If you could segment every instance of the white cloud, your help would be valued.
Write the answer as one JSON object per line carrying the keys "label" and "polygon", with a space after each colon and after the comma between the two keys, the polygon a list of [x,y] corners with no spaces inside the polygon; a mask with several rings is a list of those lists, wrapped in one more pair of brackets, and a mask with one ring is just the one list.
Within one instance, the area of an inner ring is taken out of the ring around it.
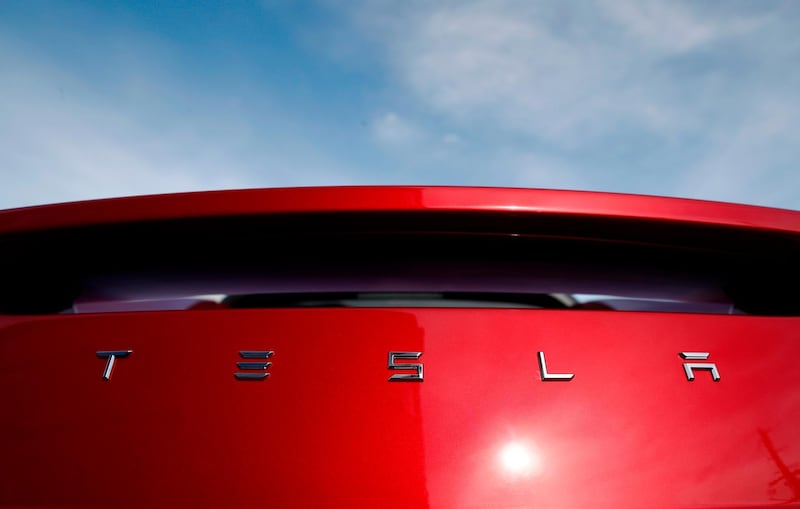
{"label": "white cloud", "polygon": [[373,132],[376,140],[383,144],[390,145],[405,145],[420,141],[423,135],[419,128],[407,120],[401,117],[396,113],[392,112],[388,112],[379,116],[375,121],[373,125]]}
{"label": "white cloud", "polygon": [[572,167],[566,162],[557,158],[529,152],[527,153],[514,153],[500,159],[500,163],[505,165],[513,176],[513,186],[518,187],[558,189],[584,189],[589,185],[577,170]]}
{"label": "white cloud", "polygon": [[[560,171],[532,172],[526,182],[551,184],[561,187],[586,184],[606,190],[729,199],[800,208],[797,179],[785,169],[787,158],[800,159],[800,144],[769,127],[778,124],[798,129],[793,112],[800,111],[800,71],[797,67],[796,14],[787,3],[741,4],[655,0],[604,0],[593,3],[546,2],[525,0],[465,0],[391,2],[363,0],[350,5],[355,24],[385,51],[385,59],[396,80],[396,88],[411,95],[420,110],[438,117],[445,129],[455,129],[481,144],[486,151],[517,154],[523,166],[528,154],[555,153]],[[631,157],[615,169],[601,158],[614,149]],[[553,181],[551,176],[564,174],[566,181]],[[531,168],[552,167],[536,163]]]}
{"label": "white cloud", "polygon": [[800,173],[797,148],[800,144],[800,104],[765,101],[742,122],[729,131],[716,135],[710,142],[705,156],[699,159],[679,181],[679,194],[686,196],[735,202],[766,203],[787,206],[793,205],[800,210]]}
{"label": "white cloud", "polygon": [[461,137],[454,133],[446,133],[442,138],[442,142],[447,145],[457,145],[463,142],[462,141]]}
{"label": "white cloud", "polygon": [[[800,78],[797,11],[787,3],[742,4],[656,0],[602,0],[581,4],[527,0],[351,0],[320,0],[333,18],[289,28],[304,43],[303,62],[287,59],[313,72],[318,90],[295,94],[266,72],[258,46],[240,55],[241,65],[222,70],[207,85],[208,69],[195,65],[194,49],[174,40],[130,31],[124,39],[109,29],[106,44],[88,37],[79,64],[60,60],[54,48],[12,40],[12,30],[0,36],[0,181],[0,208],[37,203],[132,194],[236,187],[386,183],[501,185],[592,189],[734,200],[800,208],[795,162],[800,158]],[[328,27],[330,20],[354,20],[348,27]],[[324,67],[313,60],[315,45],[326,60]],[[328,87],[342,87],[328,98],[317,100]]]}
{"label": "white cloud", "polygon": [[675,1],[653,0],[621,1],[617,0],[602,0],[600,4],[605,15],[634,38],[636,44],[647,48],[670,53],[678,53],[691,51],[723,38],[745,34],[758,28],[766,19],[760,16],[708,17],[701,17],[691,12],[687,5]]}
{"label": "white cloud", "polygon": [[666,57],[756,29],[761,23],[746,16],[700,17],[680,4],[650,0],[644,3],[615,0],[594,5],[495,0],[429,3],[407,2],[390,10],[385,3],[361,3],[357,15],[363,27],[384,43],[399,77],[422,103],[467,124],[488,119],[502,128],[525,132],[568,147],[580,143],[580,137],[601,135],[611,127],[633,123],[647,129],[684,129],[691,126],[692,111],[672,96],[670,83],[659,83],[656,66]]}
{"label": "white cloud", "polygon": [[[11,108],[4,108],[0,128],[3,138],[0,160],[4,184],[0,193],[0,208],[40,203],[128,195],[198,190],[208,188],[223,188],[238,187],[244,184],[234,173],[225,174],[221,156],[208,146],[191,150],[186,146],[172,146],[173,138],[164,138],[157,132],[152,133],[99,107],[82,104],[56,104],[51,101],[27,100]],[[42,91],[39,86],[32,91]]]}
{"label": "white cloud", "polygon": [[204,97],[191,105],[200,111],[189,111],[173,105],[186,97],[186,93],[159,64],[157,56],[132,58],[115,62],[126,71],[115,75],[121,82],[106,90],[80,71],[65,67],[13,41],[0,38],[0,66],[11,71],[0,76],[0,209],[46,203],[131,195],[253,187],[302,185],[351,184],[356,182],[356,174],[340,162],[328,161],[323,152],[308,146],[309,142],[299,137],[286,142],[278,128],[255,126],[243,112],[247,106],[238,105],[235,97]]}

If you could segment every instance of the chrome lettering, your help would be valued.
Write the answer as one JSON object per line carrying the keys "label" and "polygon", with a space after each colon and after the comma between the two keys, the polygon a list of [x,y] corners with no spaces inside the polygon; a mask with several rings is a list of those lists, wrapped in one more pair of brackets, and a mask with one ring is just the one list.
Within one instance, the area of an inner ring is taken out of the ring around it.
{"label": "chrome lettering", "polygon": [[397,363],[396,360],[415,360],[420,358],[423,352],[411,352],[393,351],[388,353],[388,369],[393,370],[415,370],[416,374],[395,374],[389,377],[388,381],[393,382],[423,382],[423,363]]}
{"label": "chrome lettering", "polygon": [[544,352],[540,351],[537,354],[540,373],[541,379],[543,381],[569,381],[573,379],[575,375],[572,373],[549,373],[547,370],[545,356]]}
{"label": "chrome lettering", "polygon": [[[710,372],[713,381],[716,382],[720,380],[720,376],[717,367],[715,363],[683,363],[683,367],[688,381],[694,381],[695,377],[693,370],[705,370]],[[709,356],[709,352],[679,352],[680,357],[686,360],[707,360]]]}
{"label": "chrome lettering", "polygon": [[120,350],[116,351],[97,351],[96,353],[99,358],[108,358],[102,376],[103,380],[109,381],[111,378],[114,366],[117,358],[123,358],[128,356],[134,351],[130,350]]}
{"label": "chrome lettering", "polygon": [[[262,361],[243,361],[236,363],[238,369],[243,370],[234,373],[234,377],[238,380],[245,381],[263,381],[271,374],[265,371],[272,365],[272,362]],[[274,351],[239,351],[240,358],[247,359],[269,359],[274,353]],[[241,371],[250,371],[252,372],[244,372]]]}

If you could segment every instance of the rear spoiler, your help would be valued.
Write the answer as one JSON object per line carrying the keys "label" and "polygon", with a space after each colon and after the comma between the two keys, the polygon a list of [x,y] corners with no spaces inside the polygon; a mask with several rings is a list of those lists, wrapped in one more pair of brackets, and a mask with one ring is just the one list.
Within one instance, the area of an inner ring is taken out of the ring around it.
{"label": "rear spoiler", "polygon": [[402,187],[398,188],[313,188],[228,191],[126,198],[35,207],[0,212],[0,314],[31,314],[76,312],[78,303],[180,299],[213,293],[230,297],[229,302],[301,302],[291,295],[304,295],[302,301],[332,302],[322,294],[354,295],[409,293],[431,295],[485,295],[481,301],[507,301],[516,293],[523,302],[539,302],[542,296],[610,292],[618,297],[721,304],[719,308],[745,314],[799,315],[800,213],[786,210],[677,199],[579,192],[507,189]]}

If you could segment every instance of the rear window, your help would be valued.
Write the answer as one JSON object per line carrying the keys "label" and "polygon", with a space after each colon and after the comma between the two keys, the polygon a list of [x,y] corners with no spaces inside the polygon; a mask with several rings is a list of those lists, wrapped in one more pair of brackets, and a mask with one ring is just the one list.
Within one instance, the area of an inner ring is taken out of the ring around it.
{"label": "rear window", "polygon": [[712,313],[719,314],[800,315],[796,239],[743,239],[735,232],[711,239],[696,231],[684,238],[672,231],[662,236],[642,225],[638,231],[649,235],[619,235],[629,229],[592,224],[579,228],[531,228],[512,221],[506,232],[460,218],[455,223],[416,216],[412,222],[392,217],[296,217],[182,221],[20,234],[0,239],[1,314],[97,313],[101,312],[301,307],[456,307]]}

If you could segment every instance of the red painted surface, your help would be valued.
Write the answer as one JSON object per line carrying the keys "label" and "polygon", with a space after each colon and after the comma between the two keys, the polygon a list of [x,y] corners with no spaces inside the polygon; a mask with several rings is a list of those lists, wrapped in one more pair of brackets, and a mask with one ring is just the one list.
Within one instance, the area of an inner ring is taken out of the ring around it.
{"label": "red painted surface", "polygon": [[[800,506],[800,427],[800,318],[567,310],[401,308],[395,309],[227,309],[74,315],[0,316],[0,507],[209,508],[300,507],[430,508],[586,508],[611,509]],[[0,233],[155,219],[310,211],[436,210],[626,218],[800,233],[800,213],[697,201],[569,192],[432,188],[346,188],[225,192],[134,198],[21,209],[0,213]],[[389,383],[388,351],[423,351],[425,382]],[[274,350],[270,377],[261,383],[234,379],[239,350]],[[720,370],[720,382],[703,370],[689,383],[682,368],[681,351],[707,351]],[[546,352],[549,371],[576,373],[571,382],[540,381],[536,353]],[[116,364],[111,381],[101,379],[105,363],[97,350],[134,350]]]}
{"label": "red painted surface", "polygon": [[121,198],[14,209],[0,212],[0,234],[13,232],[63,227],[178,218],[302,212],[334,212],[417,211],[511,213],[517,214],[638,219],[729,226],[795,232],[800,232],[800,214],[794,211],[753,206],[683,199],[572,191],[438,187],[342,187],[327,188],[266,189],[206,192]]}
{"label": "red painted surface", "polygon": [[[0,331],[0,359],[2,467],[0,502],[9,507],[617,507],[766,506],[798,497],[785,484],[770,485],[780,474],[758,431],[765,429],[784,462],[795,466],[800,459],[797,425],[800,420],[800,372],[797,367],[799,319],[610,312],[437,309],[372,310],[368,309],[231,310],[117,314],[5,320]],[[424,351],[424,383],[389,383],[386,363],[389,350]],[[274,349],[271,377],[263,382],[236,382],[233,374],[240,349]],[[709,351],[723,378],[715,383],[706,371],[688,383],[678,351]],[[502,450],[513,442],[527,449],[531,464],[521,472],[508,471],[501,462]],[[133,349],[132,356],[118,361],[111,381],[100,380],[104,365],[95,350]],[[544,382],[539,379],[535,352],[546,351],[550,371],[576,373],[572,382]]]}

